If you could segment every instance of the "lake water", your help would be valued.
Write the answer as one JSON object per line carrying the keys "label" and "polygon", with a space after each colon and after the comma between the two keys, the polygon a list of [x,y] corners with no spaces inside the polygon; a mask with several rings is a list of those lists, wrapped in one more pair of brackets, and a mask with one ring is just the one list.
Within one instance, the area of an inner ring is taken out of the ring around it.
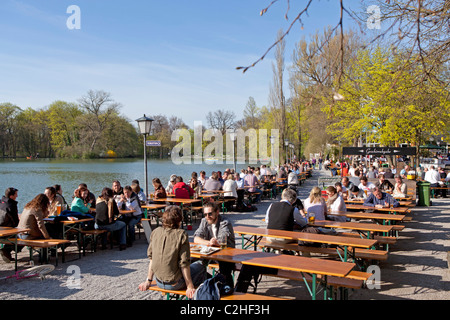
{"label": "lake water", "polygon": [[[24,205],[38,194],[43,193],[46,187],[61,184],[64,196],[68,202],[72,199],[73,191],[81,183],[86,183],[89,188],[97,197],[104,187],[112,187],[112,180],[119,180],[123,186],[131,184],[132,180],[138,179],[142,188],[145,190],[144,181],[144,159],[106,159],[84,160],[70,160],[38,159],[36,160],[6,160],[0,161],[0,192],[1,196],[8,187],[14,187],[18,189],[19,213],[23,209]],[[156,160],[150,159],[148,163],[149,192],[153,192],[151,181],[155,176],[159,178],[165,187],[171,174],[181,175],[185,182],[189,180],[192,172],[204,170],[208,176],[214,171],[223,171],[227,168],[233,168],[233,164],[186,164],[176,165],[170,160]],[[248,165],[238,165],[236,169],[246,168]]]}

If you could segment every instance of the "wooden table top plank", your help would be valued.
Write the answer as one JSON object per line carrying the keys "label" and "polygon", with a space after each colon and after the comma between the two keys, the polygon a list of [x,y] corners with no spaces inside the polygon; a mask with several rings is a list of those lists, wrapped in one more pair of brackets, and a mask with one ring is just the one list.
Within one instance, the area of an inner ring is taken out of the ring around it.
{"label": "wooden table top plank", "polygon": [[336,228],[349,229],[354,230],[374,232],[390,232],[394,226],[390,225],[383,225],[372,223],[350,222],[342,222],[326,220],[316,220],[313,225],[317,227]]}
{"label": "wooden table top plank", "polygon": [[[364,202],[364,200],[362,199],[347,199],[343,201],[347,204],[363,204]],[[398,200],[399,203],[401,207],[403,206],[407,206],[413,204],[413,201],[406,201]]]}
{"label": "wooden table top plank", "polygon": [[267,237],[289,239],[300,241],[321,243],[326,244],[331,244],[335,245],[356,247],[365,248],[370,248],[376,244],[377,240],[372,239],[368,239],[356,238],[333,235],[317,234],[293,231],[286,231],[270,229],[256,227],[238,226],[234,226],[234,232],[241,235],[245,234],[247,235]]}
{"label": "wooden table top plank", "polygon": [[168,206],[165,204],[149,204],[147,205],[142,205],[141,208],[149,210],[153,210],[162,209]]}
{"label": "wooden table top plank", "polygon": [[271,253],[232,248],[227,248],[208,255],[204,255],[197,252],[191,252],[191,256],[197,258],[202,258],[233,263],[240,263],[245,265],[249,265],[262,267],[275,268],[281,270],[289,270],[309,273],[314,274],[327,275],[331,276],[344,277],[355,267],[355,263],[344,262],[331,260],[317,259],[306,257],[286,255],[282,255]]}
{"label": "wooden table top plank", "polygon": [[380,213],[360,212],[340,212],[338,213],[333,213],[333,215],[340,216],[345,216],[349,218],[360,219],[368,219],[383,220],[402,221],[405,217],[405,215],[396,215]]}
{"label": "wooden table top plank", "polygon": [[160,198],[158,199],[153,199],[153,201],[158,202],[174,202],[186,204],[189,204],[197,202],[201,202],[203,200],[199,199],[194,199],[176,198]]}
{"label": "wooden table top plank", "polygon": [[21,233],[23,233],[31,231],[31,229],[25,228],[20,228],[4,227],[0,227],[0,237],[7,237]]}
{"label": "wooden table top plank", "polygon": [[346,204],[346,208],[348,209],[355,210],[369,210],[385,212],[408,213],[406,212],[409,210],[411,209],[407,207],[406,207],[386,208],[388,207],[380,208],[373,207],[367,206],[365,206],[361,204]]}

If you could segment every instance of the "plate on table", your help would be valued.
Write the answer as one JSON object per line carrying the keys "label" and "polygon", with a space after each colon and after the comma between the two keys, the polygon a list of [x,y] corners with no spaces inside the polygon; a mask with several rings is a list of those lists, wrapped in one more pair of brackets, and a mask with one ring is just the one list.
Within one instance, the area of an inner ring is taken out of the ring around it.
{"label": "plate on table", "polygon": [[220,250],[220,248],[203,245],[199,245],[195,244],[190,246],[191,250],[191,251],[196,253],[208,255],[218,251]]}

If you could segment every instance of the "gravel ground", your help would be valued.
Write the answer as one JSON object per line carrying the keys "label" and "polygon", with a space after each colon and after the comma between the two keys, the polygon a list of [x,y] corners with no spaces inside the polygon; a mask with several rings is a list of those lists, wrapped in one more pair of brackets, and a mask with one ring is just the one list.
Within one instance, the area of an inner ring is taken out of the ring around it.
{"label": "gravel ground", "polygon": [[[450,300],[450,275],[448,262],[450,219],[450,199],[433,199],[433,205],[429,207],[415,207],[411,213],[413,220],[406,223],[406,228],[401,232],[397,244],[392,247],[388,260],[380,264],[381,272],[381,285],[379,289],[361,289],[350,293],[350,300]],[[124,251],[120,251],[116,248],[93,253],[87,252],[85,257],[77,260],[68,261],[77,258],[74,250],[66,256],[66,264],[59,263],[58,267],[42,281],[37,278],[21,280],[0,280],[0,300],[153,300],[162,300],[161,294],[154,292],[140,292],[137,287],[146,277],[148,262],[146,255],[147,242],[143,233],[133,246]],[[271,277],[265,277],[258,287],[258,293],[288,298],[310,300],[305,284],[300,281],[282,280]],[[259,211],[248,213],[227,213],[226,216],[236,225],[264,226],[262,219],[271,200],[264,200],[257,206]],[[315,171],[312,178],[308,179],[299,190],[300,199],[304,200],[313,186],[317,185],[318,176],[329,175],[329,171]],[[14,263],[7,264],[0,260],[0,277],[11,275],[14,271]],[[19,255],[19,270],[28,267],[28,251],[24,250]],[[191,236],[198,225],[198,221],[189,232]],[[237,239],[238,247],[241,239]]]}

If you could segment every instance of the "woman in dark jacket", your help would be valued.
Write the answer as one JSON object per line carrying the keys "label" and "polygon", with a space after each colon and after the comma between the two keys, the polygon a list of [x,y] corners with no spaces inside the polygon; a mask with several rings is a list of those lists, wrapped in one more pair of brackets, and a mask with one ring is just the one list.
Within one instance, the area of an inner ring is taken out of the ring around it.
{"label": "woman in dark jacket", "polygon": [[[95,229],[104,230],[111,232],[115,231],[119,231],[119,245],[121,251],[126,249],[126,226],[125,222],[117,220],[116,221],[114,217],[119,215],[119,210],[117,205],[115,201],[112,189],[105,187],[102,191],[101,196],[97,198],[96,205]],[[106,249],[106,237],[103,237],[102,249]]]}

